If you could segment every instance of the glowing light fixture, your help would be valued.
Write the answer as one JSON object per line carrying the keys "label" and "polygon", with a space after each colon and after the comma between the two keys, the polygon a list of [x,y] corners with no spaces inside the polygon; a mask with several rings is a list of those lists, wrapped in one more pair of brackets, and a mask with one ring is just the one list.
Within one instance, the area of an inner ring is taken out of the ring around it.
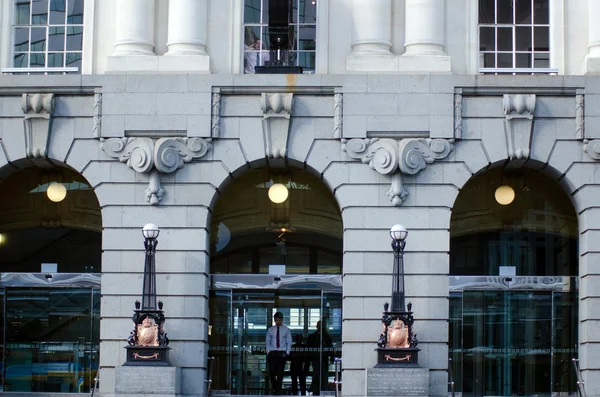
{"label": "glowing light fixture", "polygon": [[54,202],[61,202],[65,198],[67,194],[67,189],[62,183],[54,182],[48,186],[47,191],[47,195],[50,200]]}
{"label": "glowing light fixture", "polygon": [[515,193],[512,187],[505,185],[501,185],[503,186],[498,187],[495,192],[495,198],[498,203],[502,205],[507,205],[513,202],[513,201],[515,197]]}
{"label": "glowing light fixture", "polygon": [[408,232],[404,226],[400,224],[395,224],[390,230],[390,235],[393,240],[398,241],[402,241],[406,240],[408,233]]}
{"label": "glowing light fixture", "polygon": [[287,187],[284,185],[279,183],[275,183],[277,184],[274,184],[269,188],[268,193],[269,198],[272,202],[277,204],[282,203],[288,198],[289,193]]}

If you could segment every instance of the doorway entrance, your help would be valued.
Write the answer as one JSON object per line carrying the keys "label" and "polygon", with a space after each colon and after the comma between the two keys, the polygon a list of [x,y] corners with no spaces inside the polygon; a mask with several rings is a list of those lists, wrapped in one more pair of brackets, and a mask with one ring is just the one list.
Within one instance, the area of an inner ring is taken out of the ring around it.
{"label": "doorway entrance", "polygon": [[576,376],[572,366],[572,359],[577,357],[578,351],[578,290],[576,277],[450,277],[451,287],[450,297],[449,352],[454,382],[461,388],[463,396],[528,396],[575,395]]}
{"label": "doorway entrance", "polygon": [[[319,321],[329,337],[323,332],[317,343],[293,348],[291,358],[302,363],[305,371],[298,376],[305,376],[307,388],[315,395],[333,394],[334,376],[334,359],[341,357],[342,302],[341,277],[321,275],[289,276],[278,277],[258,275],[253,276],[213,275],[210,301],[209,356],[214,357],[212,376],[212,388],[215,393],[222,392],[227,394],[250,395],[270,394],[271,390],[268,377],[265,346],[266,331],[273,323],[273,314],[278,311],[284,313],[284,324],[289,327],[294,340],[306,342],[316,339],[310,337],[316,330]],[[300,392],[301,380],[297,378],[297,388],[293,386],[294,371],[289,360],[285,368],[283,384],[284,393]]]}

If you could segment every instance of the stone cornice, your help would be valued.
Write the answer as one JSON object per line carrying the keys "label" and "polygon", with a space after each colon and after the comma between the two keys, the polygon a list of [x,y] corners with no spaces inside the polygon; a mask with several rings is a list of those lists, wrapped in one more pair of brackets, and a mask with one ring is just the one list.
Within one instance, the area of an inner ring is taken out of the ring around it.
{"label": "stone cornice", "polygon": [[419,172],[435,161],[447,157],[454,147],[454,140],[423,138],[408,138],[399,140],[374,138],[359,138],[347,140],[342,138],[342,149],[350,158],[359,160],[368,165],[382,175],[388,175],[392,176],[391,187],[387,194],[394,206],[401,206],[409,193],[403,188],[402,174],[413,175]]}
{"label": "stone cornice", "polygon": [[174,137],[154,139],[146,137],[125,137],[123,138],[113,138],[101,139],[101,149],[109,156],[127,164],[128,167],[139,173],[148,173],[150,177],[149,185],[146,191],[146,200],[153,205],[158,205],[164,196],[165,192],[160,183],[160,173],[172,173],[193,160],[203,157],[211,148],[211,140],[202,138],[190,138]]}

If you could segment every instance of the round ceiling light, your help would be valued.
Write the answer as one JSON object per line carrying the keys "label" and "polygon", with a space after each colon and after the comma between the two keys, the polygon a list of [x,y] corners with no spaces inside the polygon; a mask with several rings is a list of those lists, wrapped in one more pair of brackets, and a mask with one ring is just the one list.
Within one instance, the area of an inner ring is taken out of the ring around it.
{"label": "round ceiling light", "polygon": [[513,201],[515,197],[515,193],[512,187],[505,185],[501,185],[503,186],[498,187],[495,192],[495,198],[498,203],[502,205],[507,205],[513,202]]}
{"label": "round ceiling light", "polygon": [[54,202],[61,202],[65,198],[67,194],[67,189],[62,183],[54,182],[48,186],[47,191],[47,195],[50,200]]}
{"label": "round ceiling light", "polygon": [[275,183],[277,184],[274,184],[269,188],[268,193],[269,198],[272,202],[277,204],[282,203],[288,198],[289,193],[287,187],[284,185],[279,183]]}

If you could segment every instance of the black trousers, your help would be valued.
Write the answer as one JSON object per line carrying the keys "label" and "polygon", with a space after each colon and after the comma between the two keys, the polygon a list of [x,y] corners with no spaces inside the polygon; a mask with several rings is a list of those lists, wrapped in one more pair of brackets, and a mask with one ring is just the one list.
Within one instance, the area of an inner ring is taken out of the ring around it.
{"label": "black trousers", "polygon": [[[292,392],[293,395],[297,395],[298,391],[298,384],[299,382],[301,395],[306,395],[306,371],[304,360],[299,359],[295,358],[297,359],[291,361],[290,369]],[[292,355],[297,354],[293,353]]]}
{"label": "black trousers", "polygon": [[282,382],[286,360],[285,356],[285,351],[271,351],[267,356],[268,369],[271,385],[271,390],[273,394],[282,395]]}

